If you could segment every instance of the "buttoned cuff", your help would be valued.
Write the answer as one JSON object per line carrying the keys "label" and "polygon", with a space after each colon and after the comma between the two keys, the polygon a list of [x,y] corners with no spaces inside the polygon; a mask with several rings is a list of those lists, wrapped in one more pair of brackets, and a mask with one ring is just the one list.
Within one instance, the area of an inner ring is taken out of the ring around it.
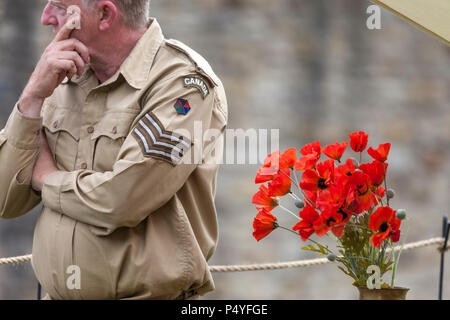
{"label": "buttoned cuff", "polygon": [[63,192],[72,189],[72,184],[76,177],[77,172],[56,171],[46,176],[43,183],[42,194],[42,201],[44,206],[49,208],[55,211],[60,213],[64,213],[62,206],[61,200]]}
{"label": "buttoned cuff", "polygon": [[9,118],[5,128],[5,132],[8,142],[14,146],[19,149],[26,149],[24,150],[36,149],[40,147],[40,138],[39,134],[42,127],[42,117],[38,118],[34,118],[28,117],[19,111],[17,102]]}

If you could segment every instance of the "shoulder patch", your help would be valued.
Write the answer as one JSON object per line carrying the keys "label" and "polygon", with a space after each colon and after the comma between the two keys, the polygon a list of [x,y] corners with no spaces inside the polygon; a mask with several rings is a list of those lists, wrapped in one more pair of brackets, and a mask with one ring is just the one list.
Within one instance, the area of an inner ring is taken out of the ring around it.
{"label": "shoulder patch", "polygon": [[197,76],[188,76],[183,78],[183,85],[186,87],[193,87],[197,88],[200,92],[204,100],[208,95],[209,93],[209,89],[204,80]]}
{"label": "shoulder patch", "polygon": [[169,162],[173,165],[178,164],[185,153],[191,146],[191,141],[187,138],[170,131],[167,131],[155,115],[151,112],[149,112],[140,120],[133,130],[132,134],[139,144],[145,157],[152,157]]}
{"label": "shoulder patch", "polygon": [[188,100],[187,100],[180,98],[179,100],[178,98],[174,106],[174,107],[178,114],[187,115],[191,108],[189,103]]}

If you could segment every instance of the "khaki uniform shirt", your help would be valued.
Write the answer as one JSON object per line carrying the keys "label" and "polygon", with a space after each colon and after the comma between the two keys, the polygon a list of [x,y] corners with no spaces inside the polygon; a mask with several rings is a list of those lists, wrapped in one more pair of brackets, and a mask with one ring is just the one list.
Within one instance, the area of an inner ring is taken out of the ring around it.
{"label": "khaki uniform shirt", "polygon": [[[0,131],[0,217],[14,218],[25,214],[42,200],[43,208],[35,227],[32,265],[39,282],[52,299],[173,299],[188,291],[201,295],[215,288],[207,263],[214,252],[219,237],[214,199],[217,173],[222,156],[223,146],[220,142],[227,124],[227,104],[223,85],[202,57],[184,44],[175,40],[165,40],[157,20],[153,19],[151,25],[116,74],[101,85],[89,67],[81,77],[64,81],[44,103],[41,118],[29,118],[20,113],[16,104],[4,130]],[[32,170],[39,150],[39,132],[43,126],[58,170],[46,177],[41,195],[31,189]],[[78,266],[80,273],[80,288],[68,285],[74,269],[69,266]]]}

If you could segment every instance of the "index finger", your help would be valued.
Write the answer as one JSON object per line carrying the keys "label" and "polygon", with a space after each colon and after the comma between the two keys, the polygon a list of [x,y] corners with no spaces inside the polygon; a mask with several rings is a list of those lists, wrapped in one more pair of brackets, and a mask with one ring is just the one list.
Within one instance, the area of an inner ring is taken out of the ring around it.
{"label": "index finger", "polygon": [[57,34],[52,42],[56,42],[68,39],[70,38],[70,35],[74,28],[75,29],[79,29],[80,23],[80,11],[78,7],[74,6],[70,6],[67,11],[69,17],[66,22],[61,29]]}
{"label": "index finger", "polygon": [[69,21],[59,30],[59,31],[56,35],[53,41],[54,42],[58,42],[64,40],[66,40],[70,38],[70,35],[73,30],[74,29],[71,29]]}

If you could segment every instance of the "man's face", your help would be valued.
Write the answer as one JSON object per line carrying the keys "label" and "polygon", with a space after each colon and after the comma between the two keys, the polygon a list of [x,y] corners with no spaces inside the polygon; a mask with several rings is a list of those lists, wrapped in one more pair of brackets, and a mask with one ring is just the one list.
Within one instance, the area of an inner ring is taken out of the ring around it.
{"label": "man's face", "polygon": [[67,10],[69,6],[73,5],[77,5],[81,10],[81,30],[73,30],[71,37],[79,40],[85,43],[88,39],[87,36],[93,33],[92,27],[93,19],[93,15],[90,11],[85,9],[83,5],[81,0],[49,0],[46,6],[43,11],[41,19],[41,24],[49,26],[53,26],[53,32],[56,34],[64,25],[67,21],[69,17]]}

